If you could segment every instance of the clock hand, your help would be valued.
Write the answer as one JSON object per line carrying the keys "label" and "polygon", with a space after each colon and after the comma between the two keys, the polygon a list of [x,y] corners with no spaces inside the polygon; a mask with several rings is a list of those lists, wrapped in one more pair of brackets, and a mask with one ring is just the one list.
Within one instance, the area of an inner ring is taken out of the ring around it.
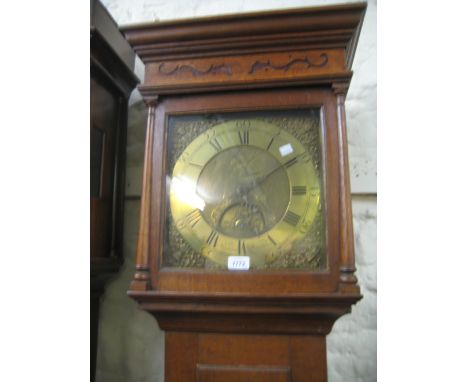
{"label": "clock hand", "polygon": [[266,174],[256,179],[255,178],[253,182],[247,189],[247,191],[243,190],[247,193],[254,189],[260,185],[273,174],[281,168],[285,167],[284,166],[288,167],[296,163],[298,159],[305,155],[307,153],[302,153],[284,163],[279,165]]}
{"label": "clock hand", "polygon": [[302,157],[308,153],[304,152],[299,154],[291,159],[284,163],[280,164],[271,170],[265,175],[254,178],[252,182],[246,186],[242,187],[239,187],[235,190],[227,195],[223,195],[223,199],[227,199],[231,198],[235,195],[241,197],[246,195],[259,186],[278,170],[284,167],[289,167],[295,164]]}

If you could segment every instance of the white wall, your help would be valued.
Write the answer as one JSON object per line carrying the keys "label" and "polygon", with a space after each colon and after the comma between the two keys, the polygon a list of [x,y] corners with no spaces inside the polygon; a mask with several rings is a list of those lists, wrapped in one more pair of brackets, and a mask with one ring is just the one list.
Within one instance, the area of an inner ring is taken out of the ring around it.
{"label": "white wall", "polygon": [[[377,294],[376,267],[376,204],[377,200],[376,179],[376,0],[370,0],[353,66],[354,75],[346,102],[355,235],[357,274],[364,298],[354,307],[352,314],[340,318],[327,338],[329,382],[367,382],[376,381],[376,306]],[[146,122],[145,109],[137,92],[133,92],[130,107],[127,155],[127,184],[125,208],[124,248],[125,262],[122,271],[107,288],[102,300],[97,369],[97,382],[163,382],[164,337],[153,317],[137,308],[136,303],[125,295],[133,274],[139,207],[141,180]],[[130,24],[139,22],[274,9],[344,3],[353,1],[299,0],[257,0],[253,1],[239,0],[102,0],[118,24]],[[140,64],[136,72],[142,73]]]}

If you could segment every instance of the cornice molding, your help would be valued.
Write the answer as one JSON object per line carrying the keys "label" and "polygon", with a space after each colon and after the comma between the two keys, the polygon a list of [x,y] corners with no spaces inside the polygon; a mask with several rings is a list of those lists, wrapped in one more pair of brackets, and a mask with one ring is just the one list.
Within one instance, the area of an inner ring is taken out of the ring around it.
{"label": "cornice molding", "polygon": [[342,48],[346,49],[346,62],[350,68],[367,3],[355,3],[351,4],[249,13],[161,22],[156,22],[125,26],[120,29],[144,63],[156,61],[202,57],[209,57],[213,55],[246,54],[254,52],[269,52],[306,49]]}
{"label": "cornice molding", "polygon": [[253,89],[265,89],[274,87],[303,86],[317,86],[333,84],[336,81],[345,82],[349,82],[352,76],[352,72],[345,72],[335,74],[318,76],[311,78],[292,78],[258,81],[252,81],[248,82],[242,81],[235,82],[235,81],[219,83],[207,83],[193,84],[189,87],[184,84],[179,86],[175,85],[161,86],[156,87],[151,85],[149,86],[142,85],[137,87],[145,101],[162,95],[177,94],[184,94],[199,93],[211,91],[223,91]]}

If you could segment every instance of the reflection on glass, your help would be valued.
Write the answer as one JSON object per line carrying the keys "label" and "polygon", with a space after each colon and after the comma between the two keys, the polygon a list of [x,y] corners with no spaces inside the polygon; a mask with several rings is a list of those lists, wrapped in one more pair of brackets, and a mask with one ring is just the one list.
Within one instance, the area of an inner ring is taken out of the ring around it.
{"label": "reflection on glass", "polygon": [[173,194],[175,199],[182,203],[186,204],[193,208],[203,211],[205,207],[205,203],[204,199],[197,194],[197,187],[191,180],[184,177],[174,177],[170,185],[172,194]]}

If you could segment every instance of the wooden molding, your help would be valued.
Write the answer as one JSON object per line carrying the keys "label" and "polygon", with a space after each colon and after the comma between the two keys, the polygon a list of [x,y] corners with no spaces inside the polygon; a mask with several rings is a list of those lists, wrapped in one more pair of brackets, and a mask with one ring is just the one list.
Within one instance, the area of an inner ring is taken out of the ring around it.
{"label": "wooden molding", "polygon": [[349,87],[350,81],[336,79],[332,84],[332,91],[333,89],[335,95],[337,96],[339,95],[343,95],[346,97]]}
{"label": "wooden molding", "polygon": [[186,294],[152,291],[142,292],[131,291],[128,295],[137,300],[143,309],[153,314],[158,320],[160,327],[164,330],[243,333],[249,333],[328,334],[331,330],[334,323],[340,316],[350,312],[350,306],[362,298],[359,294],[346,294],[289,295],[279,296],[219,294],[184,293]]}
{"label": "wooden molding", "polygon": [[264,87],[312,85],[320,82],[330,84],[337,80],[349,81],[351,64],[367,3],[357,3],[345,5],[242,14],[142,24],[122,28],[123,33],[146,65],[145,82],[140,89],[145,98],[148,94],[168,94]]}
{"label": "wooden molding", "polygon": [[253,52],[292,50],[297,47],[322,48],[326,46],[342,47],[347,50],[347,61],[350,65],[355,46],[352,42],[357,40],[359,29],[367,3],[352,4],[292,9],[264,12],[248,13],[193,19],[186,19],[126,26],[121,29],[127,39],[144,62],[180,59],[198,57],[207,57],[211,55],[228,55],[234,52],[249,54]]}
{"label": "wooden molding", "polygon": [[229,382],[239,380],[263,382],[265,381],[272,382],[290,382],[292,379],[291,367],[255,367],[219,365],[211,365],[197,364],[196,368],[197,376],[197,381],[202,382],[224,381]]}
{"label": "wooden molding", "polygon": [[214,92],[240,90],[297,87],[327,86],[337,81],[350,81],[352,76],[352,72],[344,72],[342,73],[333,73],[322,75],[316,75],[312,77],[304,77],[288,78],[280,77],[272,79],[249,81],[220,81],[216,82],[210,81],[195,83],[188,87],[186,83],[154,86],[152,85],[146,86],[144,85],[137,87],[144,100],[164,95],[186,94]]}

